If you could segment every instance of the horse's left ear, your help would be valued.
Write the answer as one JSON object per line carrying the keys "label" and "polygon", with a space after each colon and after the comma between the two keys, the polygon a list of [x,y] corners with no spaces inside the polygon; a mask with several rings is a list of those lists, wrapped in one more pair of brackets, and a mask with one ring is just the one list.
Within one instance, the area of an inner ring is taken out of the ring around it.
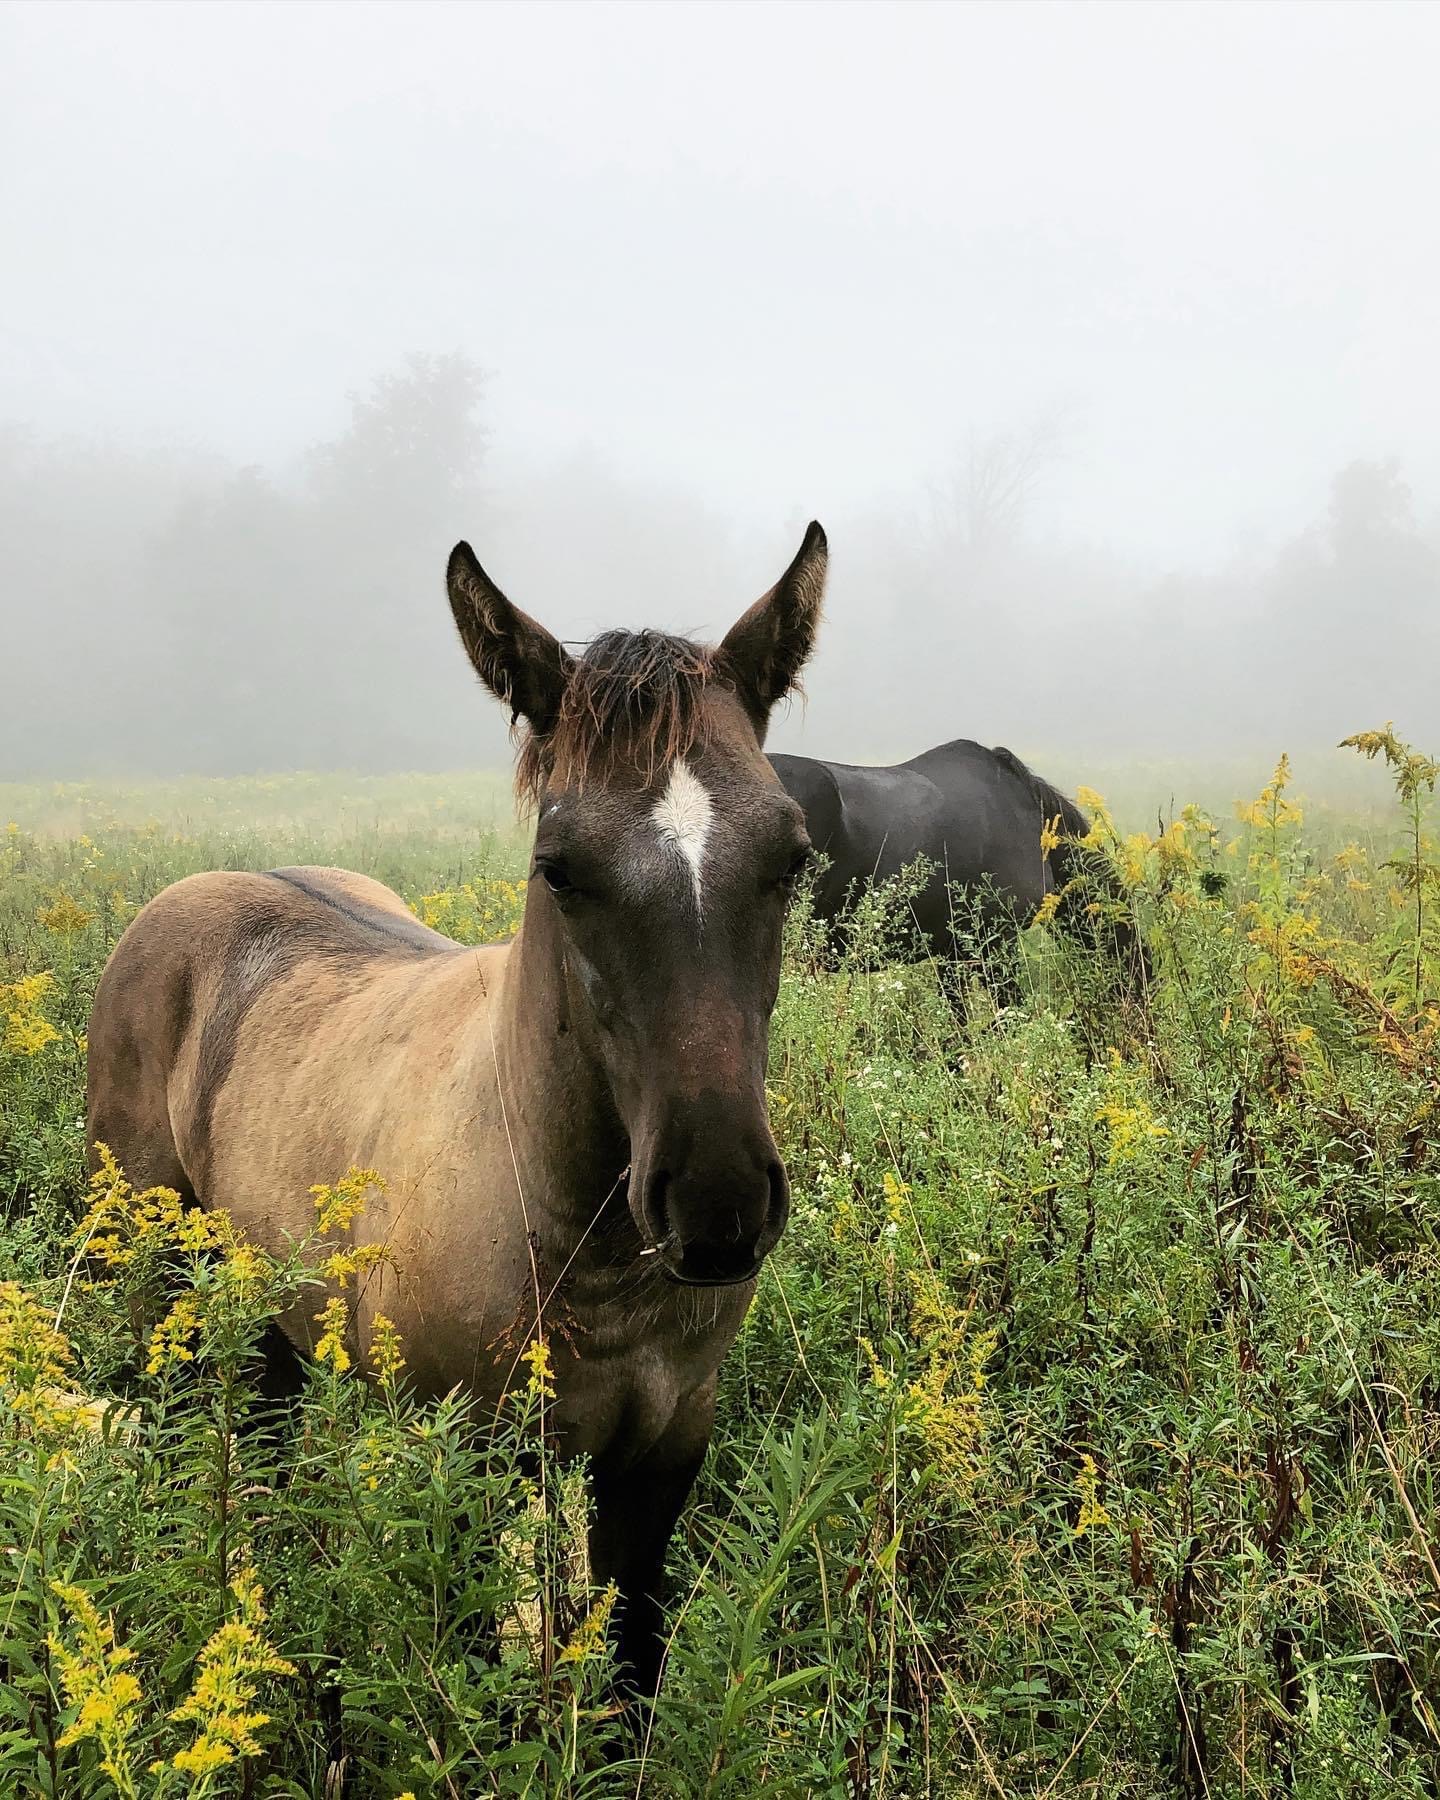
{"label": "horse's left ear", "polygon": [[723,640],[719,655],[762,739],[773,706],[796,686],[801,669],[811,653],[820,616],[828,559],[828,543],[820,523],[811,521],[797,555],[775,586],[743,614]]}

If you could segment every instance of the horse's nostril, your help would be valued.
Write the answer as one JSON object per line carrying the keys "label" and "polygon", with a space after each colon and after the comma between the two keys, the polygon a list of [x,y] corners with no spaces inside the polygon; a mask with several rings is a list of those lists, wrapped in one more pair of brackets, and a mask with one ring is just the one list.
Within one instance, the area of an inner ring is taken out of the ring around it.
{"label": "horse's nostril", "polygon": [[668,1212],[668,1196],[671,1178],[668,1171],[662,1169],[654,1172],[647,1185],[644,1203],[644,1215],[653,1240],[657,1244],[664,1241],[670,1234],[671,1227]]}
{"label": "horse's nostril", "polygon": [[783,1219],[788,1206],[788,1183],[783,1165],[777,1161],[771,1164],[768,1171],[771,1213],[772,1218],[778,1215]]}

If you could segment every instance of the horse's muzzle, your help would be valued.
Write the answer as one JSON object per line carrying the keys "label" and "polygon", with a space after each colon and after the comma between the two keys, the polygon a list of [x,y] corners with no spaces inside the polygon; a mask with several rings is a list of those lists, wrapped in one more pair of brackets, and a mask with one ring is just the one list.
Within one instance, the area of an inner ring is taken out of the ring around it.
{"label": "horse's muzzle", "polygon": [[788,1215],[789,1189],[784,1170],[770,1145],[770,1157],[756,1160],[746,1169],[728,1169],[728,1180],[697,1182],[689,1170],[653,1169],[642,1177],[638,1222],[658,1254],[665,1277],[678,1285],[694,1287],[729,1287],[753,1282],[782,1232]]}

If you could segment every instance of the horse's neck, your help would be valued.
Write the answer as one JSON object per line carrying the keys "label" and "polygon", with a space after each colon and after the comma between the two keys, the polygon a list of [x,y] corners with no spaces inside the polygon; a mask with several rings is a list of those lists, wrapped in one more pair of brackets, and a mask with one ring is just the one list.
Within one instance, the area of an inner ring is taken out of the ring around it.
{"label": "horse's neck", "polygon": [[621,1198],[629,1144],[616,1113],[604,1072],[587,1047],[588,1035],[574,1015],[575,998],[566,979],[559,928],[549,913],[529,916],[510,951],[495,1013],[493,1046],[484,1046],[499,1082],[507,1151],[524,1189],[527,1211],[542,1231],[563,1243],[585,1234],[609,1197]]}

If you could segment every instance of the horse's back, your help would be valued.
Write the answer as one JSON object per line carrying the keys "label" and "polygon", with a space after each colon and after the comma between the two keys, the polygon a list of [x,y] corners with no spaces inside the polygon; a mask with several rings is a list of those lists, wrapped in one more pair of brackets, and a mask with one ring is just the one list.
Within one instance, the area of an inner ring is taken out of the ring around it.
{"label": "horse's back", "polygon": [[304,868],[265,873],[209,872],[191,876],[163,890],[138,913],[118,942],[98,985],[89,1027],[87,1138],[93,1160],[96,1143],[106,1143],[136,1185],[162,1184],[202,1199],[206,1127],[220,1088],[229,1076],[241,1027],[256,1001],[307,963],[353,971],[458,952],[458,946],[418,922],[395,893],[366,877],[340,870]]}
{"label": "horse's back", "polygon": [[957,739],[933,747],[900,766],[928,778],[948,798],[950,812],[981,800],[1011,814],[1034,804],[1034,783],[1029,771],[1009,751],[988,747],[973,740]]}
{"label": "horse's back", "polygon": [[[965,738],[932,747],[904,763],[883,766],[851,765],[791,757],[772,758],[787,789],[805,808],[812,836],[830,861],[816,888],[816,911],[824,918],[838,915],[858,884],[888,879],[919,857],[931,864],[930,877],[909,908],[925,939],[935,944],[951,939],[955,926],[952,887],[972,893],[983,914],[997,910],[1023,918],[1039,904],[1052,880],[1039,841],[1047,788],[1013,755]],[[1055,794],[1057,804],[1075,810]]]}
{"label": "horse's back", "polygon": [[936,867],[932,883],[939,891],[952,882],[974,887],[988,880],[1001,890],[1026,897],[1038,876],[1039,832],[1028,832],[1029,815],[1037,811],[1030,789],[985,746],[963,739],[937,746],[904,763],[888,767],[843,769],[839,774],[856,871],[887,876],[921,855]]}

